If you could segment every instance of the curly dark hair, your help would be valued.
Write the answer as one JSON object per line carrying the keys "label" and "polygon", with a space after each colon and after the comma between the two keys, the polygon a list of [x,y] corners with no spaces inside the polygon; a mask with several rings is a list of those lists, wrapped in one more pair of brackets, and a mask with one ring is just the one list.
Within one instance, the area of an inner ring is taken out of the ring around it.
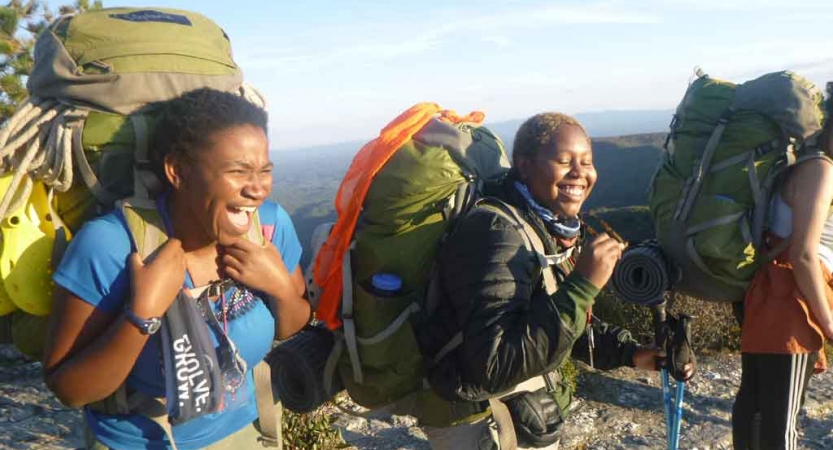
{"label": "curly dark hair", "polygon": [[155,104],[151,107],[157,118],[156,126],[149,150],[149,158],[152,170],[164,185],[169,187],[164,171],[164,162],[167,155],[171,154],[181,161],[191,162],[195,161],[197,154],[211,144],[214,134],[237,126],[246,125],[254,126],[267,132],[267,112],[237,94],[204,88],[189,92],[175,99]]}
{"label": "curly dark hair", "polygon": [[514,140],[512,153],[513,165],[517,165],[519,158],[529,158],[534,157],[539,150],[550,143],[562,125],[570,125],[578,127],[587,136],[585,128],[573,117],[565,114],[554,112],[548,112],[535,115],[526,120],[520,127],[515,136]]}

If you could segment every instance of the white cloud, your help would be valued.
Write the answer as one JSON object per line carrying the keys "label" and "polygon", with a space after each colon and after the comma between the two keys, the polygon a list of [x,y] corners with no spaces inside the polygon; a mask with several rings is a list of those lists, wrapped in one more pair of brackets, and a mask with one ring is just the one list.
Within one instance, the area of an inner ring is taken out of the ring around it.
{"label": "white cloud", "polygon": [[485,36],[481,37],[481,41],[495,45],[498,49],[505,49],[509,47],[511,43],[511,39],[509,37],[500,35],[494,35],[490,36]]}
{"label": "white cloud", "polygon": [[[319,37],[334,36],[327,41],[333,47],[316,49],[295,39],[293,48],[274,48],[272,38],[269,45],[252,44],[245,47],[259,49],[251,52],[239,50],[237,58],[239,64],[246,69],[279,69],[283,72],[303,72],[316,71],[331,67],[359,63],[382,62],[426,52],[457,38],[474,37],[502,48],[511,44],[508,35],[514,30],[526,30],[565,24],[575,25],[636,24],[657,23],[661,18],[653,13],[639,12],[632,7],[611,2],[594,2],[574,5],[535,6],[524,9],[515,7],[510,10],[479,15],[452,15],[452,20],[436,21],[440,24],[414,35],[413,24],[362,24],[356,29],[341,28],[338,37],[330,31],[319,33]],[[427,18],[426,22],[431,22],[433,18]],[[441,18],[448,19],[444,13]]]}
{"label": "white cloud", "polygon": [[759,12],[769,10],[775,10],[788,12],[804,10],[809,14],[819,13],[823,10],[829,10],[831,5],[830,0],[796,0],[792,1],[776,0],[757,0],[753,1],[747,0],[650,0],[641,4],[648,6],[672,10],[690,10],[719,12],[720,11],[754,11]]}

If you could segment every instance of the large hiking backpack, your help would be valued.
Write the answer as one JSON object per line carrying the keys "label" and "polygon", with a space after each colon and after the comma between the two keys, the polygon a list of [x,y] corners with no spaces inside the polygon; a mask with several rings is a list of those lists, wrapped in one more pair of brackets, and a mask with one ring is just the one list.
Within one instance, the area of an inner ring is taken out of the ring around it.
{"label": "large hiking backpack", "polygon": [[[461,118],[432,104],[420,104],[408,110],[383,130],[379,138],[366,145],[356,156],[341,186],[336,201],[338,220],[315,258],[313,274],[308,276],[314,301],[318,302],[317,315],[338,337],[328,368],[331,372],[338,370],[341,380],[351,397],[360,405],[371,408],[387,405],[415,394],[411,412],[427,424],[448,425],[456,414],[472,414],[441,407],[444,401],[426,389],[424,363],[413,330],[414,322],[430,314],[429,281],[436,256],[455,219],[472,205],[484,180],[508,169],[508,159],[500,139],[479,123],[483,118],[476,115]],[[402,282],[385,294],[373,286],[372,277],[379,274],[396,275]]]}
{"label": "large hiking backpack", "polygon": [[823,157],[814,146],[815,138],[822,128],[824,117],[821,92],[809,81],[791,72],[771,73],[739,85],[711,78],[698,70],[697,77],[690,85],[674,116],[666,145],[665,155],[652,184],[649,202],[658,242],[663,252],[680,270],[681,276],[673,289],[708,301],[731,302],[742,300],[746,288],[760,263],[767,257],[761,250],[771,196],[785,170],[802,160]]}
{"label": "large hiking backpack", "polygon": [[[46,316],[51,310],[51,267],[57,264],[70,234],[89,219],[112,208],[116,200],[124,198],[147,199],[158,182],[148,168],[147,153],[155,122],[154,102],[169,100],[195,89],[208,88],[238,93],[262,107],[265,103],[253,89],[242,84],[242,74],[232,58],[230,42],[223,30],[209,19],[197,13],[171,9],[110,8],[57,18],[38,38],[35,48],[35,65],[26,85],[31,97],[0,130],[0,183],[4,188],[0,202],[0,276],[4,290],[0,295],[0,315],[16,311],[14,323],[29,323],[33,320],[25,315]],[[21,333],[21,339],[36,339],[42,332]],[[19,347],[35,350],[41,346],[22,343]]]}

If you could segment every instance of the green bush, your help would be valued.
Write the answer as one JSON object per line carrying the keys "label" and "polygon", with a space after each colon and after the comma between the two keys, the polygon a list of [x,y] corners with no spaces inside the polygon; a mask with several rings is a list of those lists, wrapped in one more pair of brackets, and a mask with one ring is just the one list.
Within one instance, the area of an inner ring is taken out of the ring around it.
{"label": "green bush", "polygon": [[297,414],[287,410],[283,411],[282,421],[283,449],[288,450],[328,450],[348,448],[342,437],[340,432],[334,425],[334,416],[325,411],[332,409],[332,405],[327,404],[308,414]]}
{"label": "green bush", "polygon": [[[675,314],[684,313],[693,317],[692,328],[692,345],[695,351],[710,350],[738,350],[740,346],[740,329],[733,315],[731,304],[708,302],[678,294],[667,294],[666,299],[668,313]],[[602,320],[624,327],[632,332],[635,337],[644,343],[650,342],[654,336],[652,315],[650,308],[627,303],[619,299],[609,290],[605,290],[599,296],[594,307],[594,314]]]}

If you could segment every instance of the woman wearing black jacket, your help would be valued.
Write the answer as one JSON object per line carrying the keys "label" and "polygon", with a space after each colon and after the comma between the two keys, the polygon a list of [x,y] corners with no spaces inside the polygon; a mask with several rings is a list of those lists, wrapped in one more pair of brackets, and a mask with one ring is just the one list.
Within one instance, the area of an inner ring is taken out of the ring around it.
{"label": "woman wearing black jacket", "polygon": [[[572,117],[556,113],[544,113],[529,118],[520,128],[514,141],[513,168],[504,178],[489,186],[486,198],[466,216],[444,246],[439,270],[444,310],[421,339],[426,353],[439,354],[451,337],[462,330],[463,344],[443,356],[429,371],[430,386],[447,400],[480,402],[511,392],[521,383],[544,385],[541,375],[549,374],[550,388],[516,392],[506,399],[522,445],[543,447],[557,442],[557,428],[568,412],[573,392],[560,378],[561,367],[571,354],[587,361],[590,353],[587,333],[589,311],[600,289],[606,284],[622,252],[624,245],[604,233],[582,244],[583,226],[577,215],[596,182],[591,143],[583,127]],[[627,331],[594,321],[595,339],[594,361],[596,368],[609,369],[625,365],[654,370],[659,351],[640,348]],[[489,419],[456,427],[426,429],[433,448],[495,448],[495,439],[488,439]],[[558,289],[549,295],[536,254],[526,245],[519,224],[510,220],[506,205],[534,230],[549,255],[563,255],[564,260],[546,270],[552,270]],[[686,376],[693,374],[693,366],[687,366]]]}

